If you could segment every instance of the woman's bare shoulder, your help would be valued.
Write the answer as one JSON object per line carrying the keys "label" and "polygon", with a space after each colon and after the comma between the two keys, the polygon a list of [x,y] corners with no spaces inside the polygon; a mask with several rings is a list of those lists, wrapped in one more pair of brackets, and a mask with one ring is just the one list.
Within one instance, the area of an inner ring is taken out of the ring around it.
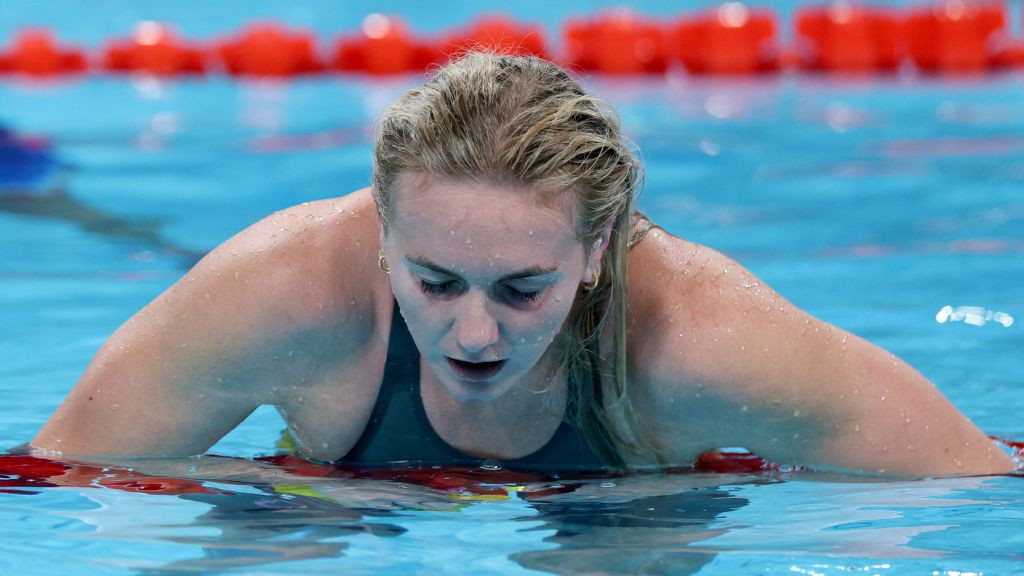
{"label": "woman's bare shoulder", "polygon": [[[765,298],[772,299],[775,295],[763,287],[758,279],[738,263],[712,248],[678,237],[656,228],[651,230],[644,239],[631,250],[629,262],[629,321],[634,333],[652,336],[661,331],[677,334],[682,330],[696,334],[736,313],[736,308],[760,305]],[[636,341],[642,342],[646,339],[641,336]]]}
{"label": "woman's bare shoulder", "polygon": [[[390,298],[385,308],[381,294],[389,291],[374,258],[378,241],[375,216],[364,192],[347,197],[297,206],[276,213],[242,231],[212,251],[187,274],[119,328],[98,353],[70,395],[32,443],[37,447],[63,450],[70,454],[113,455],[186,455],[202,452],[262,403],[290,409],[293,397],[301,405],[290,417],[336,424],[346,415],[364,410],[356,401],[301,403],[304,394],[338,393],[340,383],[353,383],[351,366],[361,366],[369,351],[386,348],[385,314],[390,314]],[[364,375],[361,382],[373,381],[374,374]]]}
{"label": "woman's bare shoulder", "polygon": [[346,196],[300,204],[274,213],[237,234],[212,252],[190,273],[222,285],[231,283],[246,293],[239,298],[256,298],[260,304],[276,310],[276,316],[302,322],[317,322],[341,313],[350,322],[357,317],[372,320],[366,317],[389,292],[386,280],[375,265],[379,241],[376,211],[368,190],[362,190]]}

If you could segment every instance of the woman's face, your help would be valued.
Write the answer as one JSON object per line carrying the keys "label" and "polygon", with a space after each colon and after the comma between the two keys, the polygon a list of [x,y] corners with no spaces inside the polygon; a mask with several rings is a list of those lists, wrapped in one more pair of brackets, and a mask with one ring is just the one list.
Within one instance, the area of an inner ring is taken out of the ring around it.
{"label": "woman's face", "polygon": [[389,266],[391,285],[411,334],[426,363],[452,396],[461,400],[487,400],[499,397],[527,376],[558,334],[570,310],[580,282],[589,282],[606,242],[589,254],[575,233],[575,211],[570,193],[557,202],[542,204],[533,190],[469,182],[453,182],[409,174],[399,180],[387,234],[382,236],[382,246]]}

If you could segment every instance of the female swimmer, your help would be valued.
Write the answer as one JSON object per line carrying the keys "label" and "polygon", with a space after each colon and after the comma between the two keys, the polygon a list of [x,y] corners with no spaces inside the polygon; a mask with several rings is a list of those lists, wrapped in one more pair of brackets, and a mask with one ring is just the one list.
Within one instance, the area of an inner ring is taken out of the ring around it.
{"label": "female swimmer", "polygon": [[705,450],[740,445],[776,463],[915,476],[1008,473],[1013,463],[927,380],[892,354],[801,312],[723,254],[666,233],[632,210],[642,168],[622,137],[616,115],[557,66],[538,59],[471,52],[443,68],[423,86],[410,91],[387,111],[377,139],[372,187],[335,199],[305,204],[274,214],[224,243],[110,337],[59,409],[31,443],[37,449],[80,457],[181,456],[202,453],[263,403],[279,408],[303,456],[314,460],[359,464],[459,464],[488,458],[513,467],[563,469],[686,466]]}

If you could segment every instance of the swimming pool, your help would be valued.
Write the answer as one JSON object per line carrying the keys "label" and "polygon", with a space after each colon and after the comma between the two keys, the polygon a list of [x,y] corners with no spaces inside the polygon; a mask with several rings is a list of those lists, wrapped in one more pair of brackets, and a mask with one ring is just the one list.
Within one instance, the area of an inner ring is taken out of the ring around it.
{"label": "swimming pool", "polygon": [[[428,472],[389,480],[343,474],[295,477],[294,463],[252,460],[273,453],[282,420],[270,409],[261,409],[210,452],[228,456],[85,470],[68,486],[0,487],[0,565],[4,573],[63,574],[205,573],[274,574],[329,572],[749,574],[1024,574],[1024,484],[1019,476],[915,481],[883,480],[800,472],[749,475],[697,474],[585,479],[516,477],[494,470]],[[1024,75],[1016,73],[963,80],[878,78],[843,80],[791,75],[749,79],[590,79],[590,86],[619,106],[628,134],[641,148],[649,172],[641,206],[668,230],[733,255],[798,306],[897,352],[925,374],[988,434],[1024,441],[1020,371],[1024,301]],[[0,446],[12,446],[30,439],[69,389],[97,348],[120,323],[178,278],[198,255],[272,210],[361,188],[369,178],[370,121],[409,80],[368,81],[349,77],[309,78],[284,84],[242,83],[222,78],[167,83],[93,76],[76,82],[39,85],[0,80],[0,120],[21,132],[48,136],[68,169],[68,201],[43,215],[1,210],[0,310],[5,326],[0,356]]]}

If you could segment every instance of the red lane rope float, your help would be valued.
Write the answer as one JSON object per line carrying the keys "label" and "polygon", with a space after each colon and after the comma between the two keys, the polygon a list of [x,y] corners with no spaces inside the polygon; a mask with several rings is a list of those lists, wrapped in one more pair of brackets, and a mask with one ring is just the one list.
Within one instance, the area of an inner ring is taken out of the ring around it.
{"label": "red lane rope float", "polygon": [[[1024,46],[1008,38],[1007,7],[992,0],[941,0],[924,7],[901,9],[864,6],[848,0],[837,0],[830,4],[798,8],[794,22],[796,52],[779,46],[777,17],[771,9],[753,9],[738,1],[724,3],[711,10],[683,15],[673,23],[647,18],[625,8],[569,19],[562,23],[564,50],[559,60],[571,68],[605,74],[663,74],[678,60],[691,74],[751,74],[777,71],[783,68],[837,72],[890,72],[911,61],[923,73],[974,73],[1024,64]],[[335,71],[381,74],[420,72],[470,47],[491,47],[504,52],[552,57],[540,27],[491,14],[466,26],[430,39],[418,38],[399,18],[374,13],[366,17],[358,33],[337,39],[325,63],[319,59],[313,34],[290,30],[274,23],[253,24],[207,50],[180,40],[168,27],[154,22],[141,22],[130,39],[111,42],[97,59],[102,70],[117,72],[136,71],[160,75],[197,74],[218,68],[234,75],[283,77],[324,72],[329,67]],[[27,29],[19,34],[10,53],[0,53],[0,71],[44,75],[86,70],[86,57],[81,51],[60,47],[47,30]]]}
{"label": "red lane rope float", "polygon": [[825,6],[801,8],[796,12],[796,33],[803,41],[797,47],[800,59],[798,65],[805,70],[836,72],[855,72],[894,71],[903,58],[903,51],[900,46],[900,21],[890,9],[852,4],[844,1]]}
{"label": "red lane rope float", "polygon": [[31,28],[21,30],[16,37],[9,55],[5,56],[0,53],[0,72],[13,72],[38,76],[45,76],[83,72],[87,69],[85,53],[75,48],[62,47],[48,30]]}
{"label": "red lane rope float", "polygon": [[184,42],[178,38],[174,30],[168,26],[150,21],[145,21],[137,24],[131,38],[114,40],[107,45],[103,54],[103,69],[117,73],[140,72],[161,76],[204,74],[207,69],[206,56],[201,48]]}
{"label": "red lane rope float", "polygon": [[747,451],[723,449],[705,452],[699,455],[693,466],[694,471],[699,472],[728,473],[752,473],[778,470],[780,468],[775,464],[771,463],[756,455]]}
{"label": "red lane rope float", "polygon": [[426,41],[413,36],[408,27],[400,18],[378,14],[371,14],[365,18],[358,34],[342,37],[337,40],[329,61],[332,68],[339,71],[358,72],[376,75],[397,74],[411,72],[422,72],[431,64],[440,61],[441,56],[437,48]]}
{"label": "red lane rope float", "polygon": [[285,77],[321,73],[326,68],[316,55],[315,39],[311,32],[293,31],[273,23],[256,23],[248,26],[237,35],[217,42],[216,52],[229,74],[237,76]]}
{"label": "red lane rope float", "polygon": [[69,463],[26,455],[10,454],[0,454],[0,492],[26,494],[34,494],[33,488],[60,486],[91,487],[101,486],[122,491],[170,494],[202,493],[209,494],[231,494],[224,491],[206,487],[201,482],[180,478],[149,476],[130,470]]}
{"label": "red lane rope float", "polygon": [[630,10],[623,9],[603,13],[588,19],[570,19],[565,23],[563,31],[565,46],[565,63],[572,68],[608,74],[661,74],[667,70],[669,61],[664,28],[654,21],[645,19]]}
{"label": "red lane rope float", "polygon": [[1009,45],[1006,36],[1006,13],[1003,4],[966,2],[962,0],[947,0],[939,4],[911,10],[906,19],[906,33],[909,55],[918,69],[925,72],[976,72],[1008,65]]}
{"label": "red lane rope float", "polygon": [[769,10],[753,10],[739,2],[729,2],[707,12],[683,18],[675,28],[674,41],[679,58],[689,72],[697,74],[750,74],[777,71],[780,65],[779,52],[776,35],[778,27],[775,14]]}
{"label": "red lane rope float", "polygon": [[439,43],[440,50],[445,56],[459,53],[479,47],[485,47],[504,54],[525,55],[534,55],[544,58],[550,58],[542,28],[537,24],[517,22],[500,14],[489,14],[478,18],[465,28],[457,30],[442,37]]}

